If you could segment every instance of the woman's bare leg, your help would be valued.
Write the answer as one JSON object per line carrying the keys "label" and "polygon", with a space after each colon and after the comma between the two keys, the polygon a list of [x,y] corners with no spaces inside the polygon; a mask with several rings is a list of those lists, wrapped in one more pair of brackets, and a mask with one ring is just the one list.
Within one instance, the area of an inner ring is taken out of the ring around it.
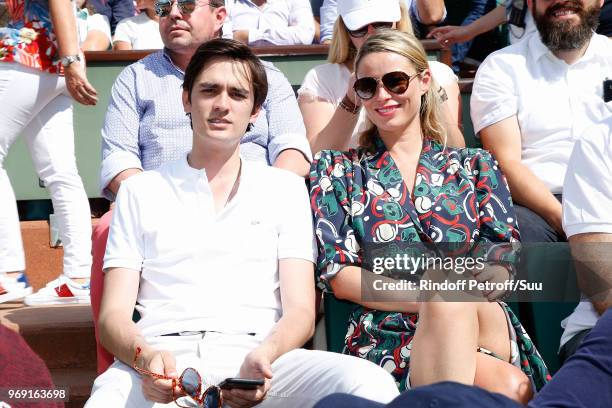
{"label": "woman's bare leg", "polygon": [[[471,303],[425,302],[420,305],[419,324],[413,342],[410,363],[410,381],[412,386],[419,386],[444,381],[452,381],[470,385],[475,384],[491,391],[498,392],[520,401],[529,398],[530,387],[527,377],[517,368],[508,363],[510,356],[510,344],[507,321],[503,310],[498,303]],[[503,359],[503,361],[476,351],[478,346],[488,349]]]}

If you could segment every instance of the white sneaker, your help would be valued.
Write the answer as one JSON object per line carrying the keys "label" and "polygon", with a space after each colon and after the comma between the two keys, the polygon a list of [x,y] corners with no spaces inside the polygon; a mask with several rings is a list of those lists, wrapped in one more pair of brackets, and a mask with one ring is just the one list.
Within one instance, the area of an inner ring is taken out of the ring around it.
{"label": "white sneaker", "polygon": [[24,304],[28,306],[62,304],[90,304],[90,293],[89,282],[84,285],[79,284],[64,275],[60,275],[60,277],[46,285],[37,292],[28,296],[24,300]]}
{"label": "white sneaker", "polygon": [[30,286],[24,273],[20,273],[19,275],[9,277],[6,273],[0,273],[0,303],[12,301],[22,298],[32,293],[32,287]]}

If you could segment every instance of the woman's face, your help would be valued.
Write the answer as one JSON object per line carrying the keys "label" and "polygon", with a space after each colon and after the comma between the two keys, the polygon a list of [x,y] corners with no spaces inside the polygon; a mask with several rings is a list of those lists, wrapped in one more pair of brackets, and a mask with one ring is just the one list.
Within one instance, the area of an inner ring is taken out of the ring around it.
{"label": "woman's face", "polygon": [[[415,129],[420,126],[420,119],[419,115],[421,104],[421,96],[428,91],[431,80],[429,69],[418,75],[415,66],[407,59],[401,55],[390,52],[381,52],[379,53],[371,53],[362,58],[357,69],[356,78],[372,77],[379,80],[376,90],[371,99],[361,100],[369,118],[378,129],[382,137],[386,134],[401,134],[411,129]],[[410,77],[409,83],[405,92],[398,94],[389,91],[380,80],[386,73],[401,71]]]}
{"label": "woman's face", "polygon": [[[366,26],[354,31],[362,31],[367,28],[366,34],[361,37],[356,37],[351,35],[351,31],[347,29],[348,33],[349,33],[349,37],[354,47],[355,47],[358,51],[361,47],[370,36],[376,32],[377,26],[382,26],[386,23],[371,22]],[[395,29],[398,23],[392,23],[391,28]]]}

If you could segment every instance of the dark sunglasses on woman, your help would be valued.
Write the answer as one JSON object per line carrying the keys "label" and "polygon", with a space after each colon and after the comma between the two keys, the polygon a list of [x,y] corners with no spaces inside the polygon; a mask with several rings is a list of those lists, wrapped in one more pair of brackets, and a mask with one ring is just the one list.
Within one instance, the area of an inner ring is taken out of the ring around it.
{"label": "dark sunglasses on woman", "polygon": [[170,377],[143,369],[137,366],[137,360],[141,352],[141,348],[137,347],[136,353],[133,362],[133,368],[142,375],[150,376],[157,379],[168,380],[172,380],[172,397],[175,403],[180,407],[187,408],[191,406],[181,405],[178,400],[181,396],[175,394],[176,385],[188,396],[198,403],[198,406],[205,408],[222,408],[223,404],[223,400],[220,388],[214,385],[209,387],[202,393],[202,380],[200,374],[193,368],[186,368],[178,379]]}
{"label": "dark sunglasses on woman", "polygon": [[395,71],[384,74],[380,79],[372,77],[363,77],[356,80],[353,87],[356,94],[363,100],[370,100],[376,93],[380,81],[386,90],[394,94],[403,94],[408,88],[411,79],[417,76],[419,74],[415,74],[411,76],[401,71]]}
{"label": "dark sunglasses on woman", "polygon": [[[168,16],[171,12],[172,6],[172,0],[156,0],[154,4],[155,10],[156,15],[160,17],[164,17]],[[178,8],[182,14],[187,15],[193,13],[196,7],[197,0],[176,0]],[[202,6],[209,5],[209,3],[204,3],[200,5]]]}
{"label": "dark sunglasses on woman", "polygon": [[350,36],[355,38],[359,38],[364,37],[367,33],[370,26],[372,26],[375,30],[380,29],[388,29],[393,27],[394,22],[373,22],[355,30],[348,30]]}

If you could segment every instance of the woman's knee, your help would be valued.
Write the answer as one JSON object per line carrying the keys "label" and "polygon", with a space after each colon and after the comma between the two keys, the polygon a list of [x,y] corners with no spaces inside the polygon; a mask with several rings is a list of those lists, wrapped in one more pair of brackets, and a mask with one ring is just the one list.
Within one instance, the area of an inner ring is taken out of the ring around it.
{"label": "woman's knee", "polygon": [[508,397],[525,405],[533,396],[533,392],[530,380],[521,369],[511,364],[491,356],[479,353],[477,359],[476,370],[474,384],[489,391],[499,393]]}

